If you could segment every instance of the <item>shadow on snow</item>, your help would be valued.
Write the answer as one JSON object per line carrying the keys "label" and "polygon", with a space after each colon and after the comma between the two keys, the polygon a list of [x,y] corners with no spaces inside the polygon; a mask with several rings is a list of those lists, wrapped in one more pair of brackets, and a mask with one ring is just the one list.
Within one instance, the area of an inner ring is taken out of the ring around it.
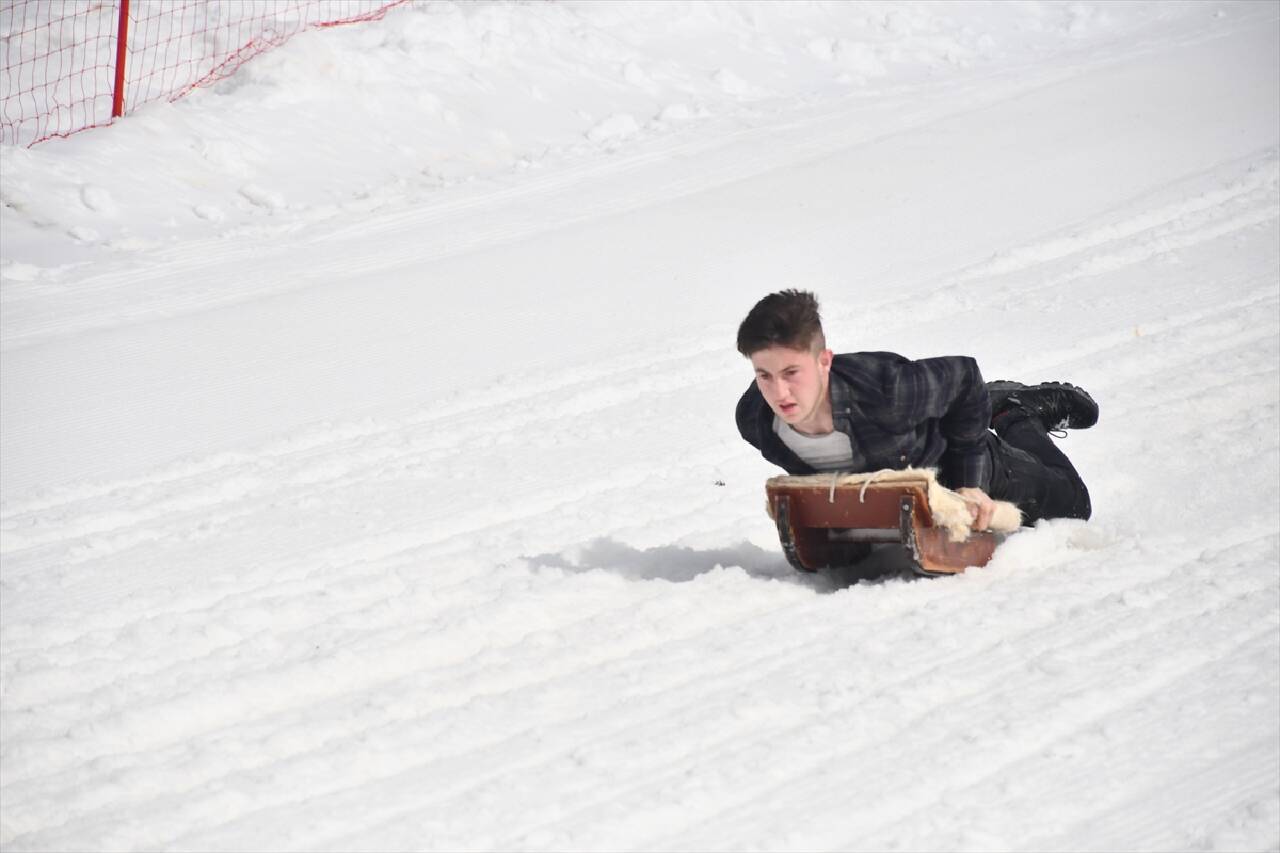
{"label": "shadow on snow", "polygon": [[751,578],[801,584],[822,592],[835,591],[863,581],[875,582],[892,579],[914,579],[905,551],[895,546],[874,549],[867,559],[853,567],[826,570],[816,573],[803,573],[793,568],[781,553],[765,549],[748,542],[730,547],[701,550],[682,546],[662,546],[640,549],[609,538],[599,538],[561,552],[543,554],[527,558],[532,564],[576,572],[599,570],[637,581],[660,579],[675,583],[688,582],[718,567],[739,567]]}

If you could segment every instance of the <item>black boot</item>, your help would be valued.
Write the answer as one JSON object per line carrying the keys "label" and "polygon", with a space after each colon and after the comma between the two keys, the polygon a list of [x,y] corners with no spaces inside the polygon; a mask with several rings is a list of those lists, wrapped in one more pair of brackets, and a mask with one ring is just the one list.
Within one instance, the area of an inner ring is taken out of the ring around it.
{"label": "black boot", "polygon": [[1099,414],[1098,405],[1089,394],[1082,389],[1066,383],[1050,382],[1028,385],[1012,381],[1001,380],[986,383],[992,406],[992,422],[993,428],[1002,417],[1016,409],[1021,409],[1038,418],[1046,430],[1087,429],[1097,422]]}

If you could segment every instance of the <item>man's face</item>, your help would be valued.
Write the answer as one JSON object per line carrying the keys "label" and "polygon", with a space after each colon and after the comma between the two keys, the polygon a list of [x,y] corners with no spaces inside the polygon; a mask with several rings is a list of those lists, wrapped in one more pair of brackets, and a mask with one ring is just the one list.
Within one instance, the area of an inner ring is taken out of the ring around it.
{"label": "man's face", "polygon": [[756,374],[757,386],[772,410],[788,424],[803,431],[813,432],[824,424],[824,415],[829,419],[827,390],[829,373],[832,361],[832,350],[824,350],[817,353],[776,346],[752,353],[750,359]]}

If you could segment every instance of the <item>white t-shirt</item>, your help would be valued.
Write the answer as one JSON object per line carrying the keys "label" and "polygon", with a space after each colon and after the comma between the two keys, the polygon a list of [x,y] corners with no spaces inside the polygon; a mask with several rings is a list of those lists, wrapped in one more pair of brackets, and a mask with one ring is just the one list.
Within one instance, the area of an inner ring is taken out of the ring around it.
{"label": "white t-shirt", "polygon": [[783,421],[779,416],[775,415],[773,422],[773,429],[783,443],[805,462],[818,471],[852,470],[853,460],[852,448],[849,437],[838,430],[819,436],[806,435],[797,431]]}

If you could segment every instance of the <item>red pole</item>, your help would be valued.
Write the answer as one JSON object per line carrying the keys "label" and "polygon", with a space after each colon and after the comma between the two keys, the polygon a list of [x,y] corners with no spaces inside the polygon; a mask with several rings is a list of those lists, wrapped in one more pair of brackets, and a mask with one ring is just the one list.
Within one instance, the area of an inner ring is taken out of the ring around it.
{"label": "red pole", "polygon": [[117,40],[117,49],[112,114],[113,118],[123,116],[125,80],[125,68],[127,37],[127,25],[129,6],[129,0],[120,0],[120,7]]}

